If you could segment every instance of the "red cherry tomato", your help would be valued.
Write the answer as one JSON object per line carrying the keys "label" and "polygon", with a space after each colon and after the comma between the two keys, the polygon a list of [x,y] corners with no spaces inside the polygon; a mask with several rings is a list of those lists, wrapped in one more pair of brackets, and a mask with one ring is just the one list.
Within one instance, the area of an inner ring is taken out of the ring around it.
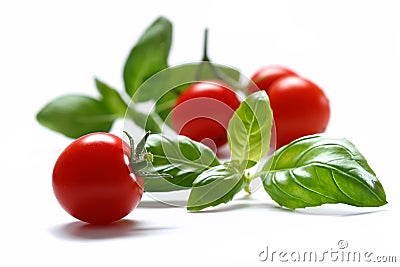
{"label": "red cherry tomato", "polygon": [[195,141],[202,142],[212,147],[214,142],[217,148],[227,143],[227,130],[228,123],[234,112],[239,107],[240,102],[235,92],[229,88],[226,84],[220,81],[214,81],[210,80],[192,84],[179,96],[173,108],[171,115],[171,121],[173,129],[180,134],[188,137]]}
{"label": "red cherry tomato", "polygon": [[129,147],[123,140],[116,136],[108,133],[92,133],[81,137],[72,142],[61,154],[56,162],[54,167],[52,181],[54,193],[61,206],[72,216],[82,221],[94,224],[107,224],[121,219],[131,212],[138,205],[143,193],[143,179],[134,175],[128,166],[125,162],[125,155],[129,157]]}
{"label": "red cherry tomato", "polygon": [[324,132],[328,124],[330,116],[330,108],[329,101],[323,90],[309,80],[296,76],[287,76],[276,81],[272,84],[268,91],[271,107],[273,111],[274,120],[276,128],[277,142],[277,148],[287,144],[292,141],[303,136],[313,134]]}
{"label": "red cherry tomato", "polygon": [[248,88],[248,92],[251,93],[255,92],[259,90],[265,90],[268,94],[268,91],[273,82],[274,82],[284,77],[291,76],[297,76],[297,74],[290,69],[283,66],[277,65],[268,65],[262,67],[256,72],[255,72],[251,78],[251,81],[255,82],[253,83],[255,84],[250,84]]}

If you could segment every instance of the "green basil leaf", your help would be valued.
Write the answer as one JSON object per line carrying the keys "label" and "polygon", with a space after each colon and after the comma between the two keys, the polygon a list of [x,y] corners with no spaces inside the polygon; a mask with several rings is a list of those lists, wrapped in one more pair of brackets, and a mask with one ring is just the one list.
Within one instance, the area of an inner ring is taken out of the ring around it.
{"label": "green basil leaf", "polygon": [[230,120],[228,126],[228,138],[231,154],[231,160],[241,169],[251,167],[266,155],[270,147],[270,141],[272,122],[272,110],[271,110],[268,97],[265,91],[259,91],[250,95],[243,101]]}
{"label": "green basil leaf", "polygon": [[[217,75],[206,66],[204,68],[203,64],[211,64],[202,62],[197,63],[185,64],[172,67],[159,72],[145,81],[140,87],[133,97],[133,101],[137,103],[140,102],[145,102],[151,100],[156,100],[156,102],[165,95],[171,93],[176,99],[179,95],[182,92],[192,83],[204,80],[213,79],[217,79]],[[228,77],[232,83],[236,82],[236,86],[240,77],[240,73],[239,71],[229,67],[221,65],[213,64],[214,68],[224,73],[224,77]],[[227,81],[227,84],[231,85],[234,90],[236,88]],[[199,70],[201,75],[198,75]]]}
{"label": "green basil leaf", "polygon": [[209,61],[202,61],[197,64],[196,68],[196,72],[194,74],[193,78],[198,81],[203,80],[211,80],[209,79],[215,80],[215,79],[223,81],[235,88],[241,76],[240,72],[236,69],[227,66],[215,64]]}
{"label": "green basil leaf", "polygon": [[103,102],[110,112],[116,115],[121,118],[124,118],[127,107],[126,103],[122,98],[118,91],[103,82],[98,79],[95,79],[96,88],[97,88],[102,97],[101,101]]}
{"label": "green basil leaf", "polygon": [[235,168],[227,164],[222,164],[209,169],[200,174],[193,183],[193,187],[190,193],[187,205],[187,209],[191,211],[197,211],[231,201],[237,193],[243,189],[244,181],[244,175]]}
{"label": "green basil leaf", "polygon": [[179,88],[185,88],[189,85],[183,85],[178,88],[170,91],[163,95],[163,96],[159,98],[155,104],[155,112],[159,115],[162,120],[166,122],[169,126],[171,125],[170,120],[170,115],[172,111],[172,109],[176,102],[179,95],[182,90]]}
{"label": "green basil leaf", "polygon": [[107,132],[111,129],[113,123],[116,118],[116,116],[109,112],[103,103],[90,97],[78,95],[67,95],[56,98],[39,111],[36,117],[39,123],[50,129],[63,134],[68,137],[73,138],[77,138],[88,133],[100,131]]}
{"label": "green basil leaf", "polygon": [[155,134],[157,133],[161,133],[162,131],[162,127],[163,123],[162,119],[158,116],[158,114],[153,111],[150,111],[149,114],[144,113],[138,110],[132,105],[130,105],[126,113],[125,118],[125,119],[129,119],[135,123],[137,125],[145,130]]}
{"label": "green basil leaf", "polygon": [[221,65],[216,65],[214,64],[220,76],[222,76],[221,79],[229,84],[230,81],[240,82],[241,75],[240,71],[232,67]]}
{"label": "green basil leaf", "polygon": [[208,147],[200,143],[194,141],[184,136],[178,136],[174,139],[158,134],[152,134],[147,138],[146,147],[147,151],[153,155],[153,161],[150,168],[146,170],[151,173],[168,174],[174,178],[167,179],[161,176],[159,178],[145,179],[144,184],[145,191],[150,192],[164,192],[178,190],[190,189],[193,182],[200,173],[212,167],[220,164],[214,152]]}
{"label": "green basil leaf", "polygon": [[123,76],[125,85],[125,89],[129,96],[132,96],[143,82],[156,73],[168,67],[168,62],[167,62],[170,50],[172,39],[172,25],[170,21],[164,17],[160,17],[152,23],[146,30],[132,49],[126,61],[123,72]]}
{"label": "green basil leaf", "polygon": [[342,203],[357,206],[381,206],[387,203],[384,189],[366,160],[351,142],[345,139],[336,139],[321,135],[311,135],[296,140],[280,149],[266,162],[261,173],[265,190],[279,205],[292,209],[317,206],[327,203]]}

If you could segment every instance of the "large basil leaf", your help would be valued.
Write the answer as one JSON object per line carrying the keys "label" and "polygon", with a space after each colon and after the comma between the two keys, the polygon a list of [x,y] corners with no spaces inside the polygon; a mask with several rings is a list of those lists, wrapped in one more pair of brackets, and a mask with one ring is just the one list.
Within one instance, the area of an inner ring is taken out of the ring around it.
{"label": "large basil leaf", "polygon": [[193,187],[189,196],[187,206],[187,210],[196,211],[228,202],[243,188],[244,182],[244,176],[239,170],[228,164],[222,164],[207,170],[199,175],[193,183]]}
{"label": "large basil leaf", "polygon": [[228,138],[231,154],[231,161],[241,168],[247,168],[257,163],[260,159],[266,155],[270,147],[270,141],[272,122],[272,110],[271,110],[268,97],[265,91],[259,91],[250,95],[243,101],[230,120],[228,126]]}
{"label": "large basil leaf", "polygon": [[177,190],[190,189],[192,186],[193,182],[199,174],[212,167],[220,164],[215,154],[211,149],[204,145],[194,141],[184,136],[178,136],[174,139],[158,134],[151,134],[148,138],[146,144],[146,148],[149,153],[153,154],[153,159],[152,166],[146,170],[151,173],[168,174],[174,178],[165,178],[161,176],[160,177],[145,179],[144,189],[148,192],[165,192]]}
{"label": "large basil leaf", "polygon": [[100,131],[107,132],[111,129],[113,123],[117,116],[111,113],[105,105],[101,102],[88,96],[76,95],[65,95],[57,98],[52,101],[39,111],[36,117],[39,123],[50,129],[63,134],[68,137],[73,138],[77,138],[88,133]]}
{"label": "large basil leaf", "polygon": [[156,73],[168,67],[168,63],[167,62],[172,40],[172,25],[170,21],[164,17],[160,17],[152,23],[143,34],[131,51],[126,61],[123,72],[123,76],[125,85],[125,89],[128,95],[132,96],[143,82]]}
{"label": "large basil leaf", "polygon": [[292,209],[317,206],[327,203],[343,203],[355,206],[381,206],[387,203],[384,189],[365,159],[352,143],[345,139],[336,139],[321,135],[311,135],[296,140],[278,150],[263,167],[261,178],[265,189],[271,197],[280,205]]}

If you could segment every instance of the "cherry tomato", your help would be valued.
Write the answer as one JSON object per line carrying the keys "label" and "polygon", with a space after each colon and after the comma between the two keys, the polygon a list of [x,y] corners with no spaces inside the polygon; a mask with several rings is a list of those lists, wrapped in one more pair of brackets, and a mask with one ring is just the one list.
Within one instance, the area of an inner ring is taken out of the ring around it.
{"label": "cherry tomato", "polygon": [[224,83],[220,81],[209,80],[209,81],[198,82],[191,85],[179,96],[173,108],[171,115],[171,121],[173,129],[180,134],[188,137],[195,141],[202,142],[207,145],[219,147],[227,143],[227,127],[230,119],[235,111],[239,106],[240,102],[235,92]]}
{"label": "cherry tomato", "polygon": [[134,175],[125,161],[125,157],[129,157],[130,151],[128,144],[118,137],[112,134],[99,132],[88,134],[77,139],[70,144],[60,155],[55,164],[53,171],[52,181],[54,193],[58,201],[67,212],[74,217],[82,221],[94,224],[107,224],[121,219],[131,212],[138,204],[143,194],[143,179]]}
{"label": "cherry tomato", "polygon": [[329,100],[322,89],[315,84],[308,80],[297,76],[287,76],[275,81],[269,88],[268,93],[276,127],[277,148],[287,144],[292,141],[303,136],[318,133],[324,132],[328,124],[330,116],[330,109]]}
{"label": "cherry tomato", "polygon": [[250,84],[248,88],[248,92],[251,93],[255,92],[259,90],[265,90],[268,94],[268,91],[273,82],[274,82],[281,78],[288,76],[298,76],[295,72],[288,68],[280,65],[268,65],[262,67],[256,72],[255,72],[251,78],[251,81],[255,82],[253,83],[255,84]]}

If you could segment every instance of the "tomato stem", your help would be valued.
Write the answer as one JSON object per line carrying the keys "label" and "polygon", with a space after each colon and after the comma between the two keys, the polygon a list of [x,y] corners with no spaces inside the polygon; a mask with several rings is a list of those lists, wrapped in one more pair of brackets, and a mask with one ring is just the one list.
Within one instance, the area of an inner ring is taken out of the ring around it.
{"label": "tomato stem", "polygon": [[127,131],[123,131],[126,136],[128,137],[130,145],[130,160],[129,164],[132,170],[138,175],[143,178],[173,178],[173,176],[169,174],[165,173],[149,172],[147,169],[153,160],[153,154],[148,152],[147,151],[145,145],[148,138],[150,134],[150,131],[147,131],[145,135],[138,143],[135,148],[135,143],[133,138]]}

